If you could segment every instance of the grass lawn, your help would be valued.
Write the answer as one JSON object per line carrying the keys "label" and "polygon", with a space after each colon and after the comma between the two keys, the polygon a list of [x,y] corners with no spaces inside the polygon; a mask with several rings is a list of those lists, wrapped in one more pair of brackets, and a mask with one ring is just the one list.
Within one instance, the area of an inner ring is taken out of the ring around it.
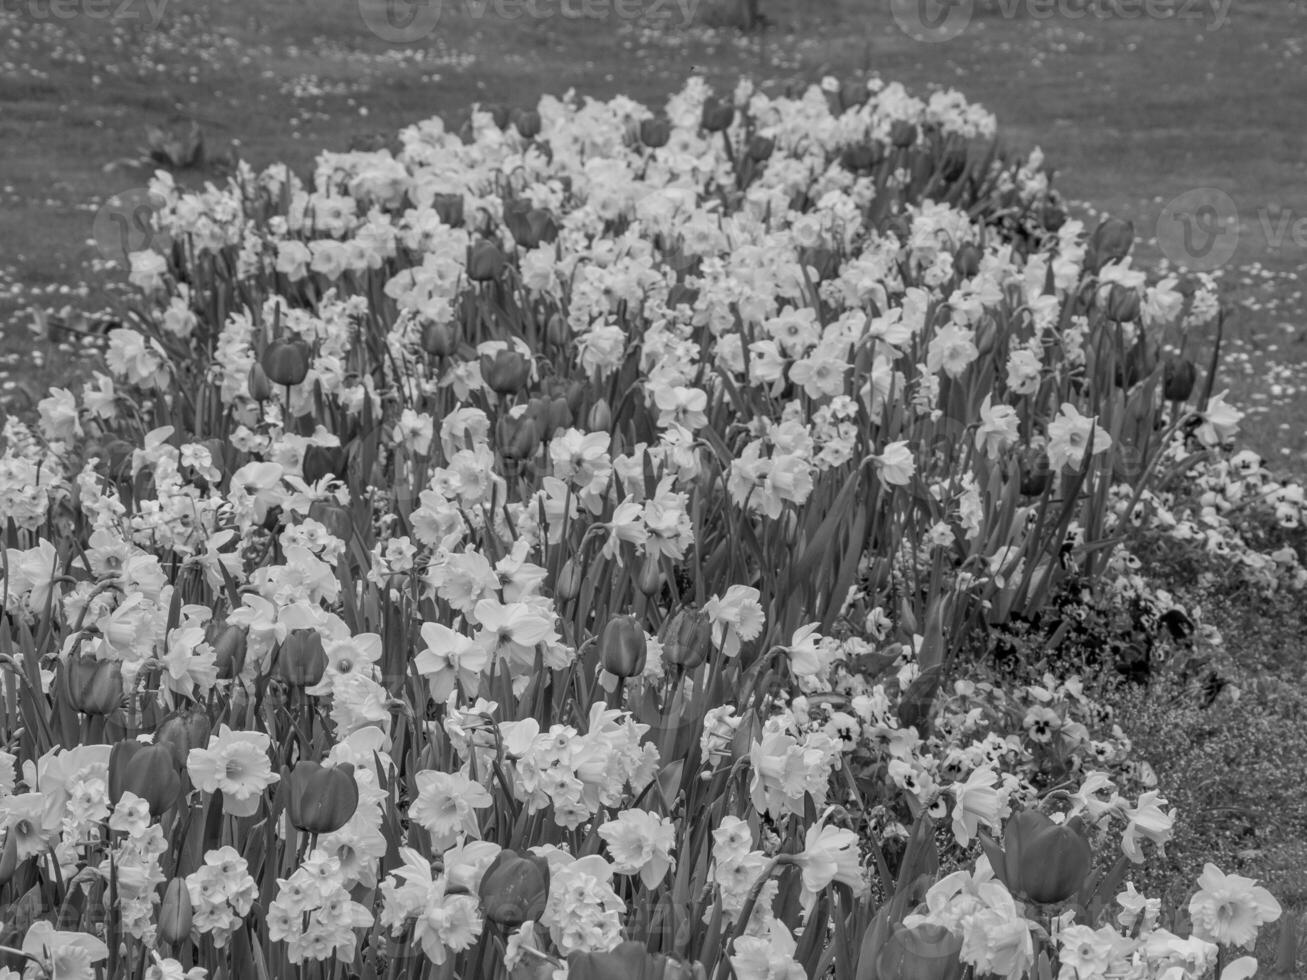
{"label": "grass lawn", "polygon": [[934,44],[910,40],[893,18],[889,0],[761,0],[768,28],[752,35],[685,24],[685,13],[731,0],[644,0],[634,17],[617,17],[619,6],[598,0],[533,0],[542,17],[509,16],[524,6],[514,0],[444,0],[433,32],[413,43],[388,43],[369,31],[363,11],[376,18],[384,0],[57,0],[20,0],[0,7],[0,310],[0,392],[23,403],[43,389],[48,377],[31,369],[59,351],[33,350],[30,308],[101,307],[122,279],[89,241],[97,208],[112,194],[145,185],[150,168],[137,166],[147,127],[198,121],[211,158],[238,151],[256,165],[282,159],[305,168],[319,149],[375,145],[415,119],[440,113],[453,123],[473,100],[527,104],[544,92],[619,93],[655,102],[693,71],[725,86],[742,73],[774,86],[868,69],[924,92],[933,86],[955,86],[998,112],[1004,141],[1014,149],[1043,146],[1067,196],[1137,222],[1143,262],[1160,255],[1151,240],[1164,203],[1195,187],[1227,192],[1240,209],[1239,249],[1222,271],[1236,305],[1223,380],[1254,413],[1246,425],[1255,446],[1279,465],[1307,471],[1307,393],[1301,380],[1307,348],[1299,270],[1307,248],[1307,135],[1284,112],[1307,101],[1307,75],[1300,71],[1307,4],[1270,0],[1238,0],[1221,23],[1211,9],[1179,0],[1170,20],[1040,17],[1038,3],[975,0],[970,24],[956,39]]}
{"label": "grass lawn", "polygon": [[[381,145],[406,123],[438,113],[455,126],[472,101],[532,104],[542,93],[623,94],[655,103],[693,71],[725,87],[743,73],[770,87],[869,70],[923,93],[933,86],[956,87],[998,113],[1003,140],[1015,151],[1042,146],[1062,189],[1092,221],[1090,207],[1136,221],[1141,262],[1157,262],[1156,224],[1166,202],[1193,188],[1216,188],[1236,201],[1240,240],[1233,259],[1220,270],[1233,305],[1221,382],[1251,413],[1245,424],[1251,444],[1280,468],[1307,474],[1307,335],[1300,270],[1307,253],[1307,133],[1291,107],[1307,106],[1307,2],[1236,0],[1219,30],[1208,10],[1177,0],[1178,17],[1158,20],[1008,16],[1013,0],[975,0],[972,22],[958,38],[935,45],[910,40],[896,24],[888,0],[760,0],[769,26],[752,34],[685,24],[680,3],[644,0],[645,15],[631,19],[567,16],[561,12],[613,7],[576,0],[538,0],[549,17],[506,19],[504,1],[445,0],[436,30],[417,43],[387,43],[368,30],[358,4],[381,5],[385,0],[150,0],[163,15],[153,24],[146,0],[132,0],[121,8],[136,18],[93,17],[105,4],[79,0],[81,13],[56,18],[48,0],[11,0],[0,5],[0,402],[22,409],[70,370],[68,352],[33,336],[31,309],[102,308],[122,292],[123,275],[90,242],[96,212],[110,195],[145,186],[151,167],[138,165],[147,127],[199,123],[211,159],[238,150],[256,166],[282,159],[306,170],[318,150]],[[1283,640],[1304,636],[1302,609],[1292,602],[1257,622]],[[1229,638],[1233,657],[1253,643],[1263,655],[1276,643],[1254,629],[1244,636],[1235,618]],[[218,176],[200,169],[178,176],[192,185]],[[1307,886],[1299,880],[1298,909],[1307,906]]]}

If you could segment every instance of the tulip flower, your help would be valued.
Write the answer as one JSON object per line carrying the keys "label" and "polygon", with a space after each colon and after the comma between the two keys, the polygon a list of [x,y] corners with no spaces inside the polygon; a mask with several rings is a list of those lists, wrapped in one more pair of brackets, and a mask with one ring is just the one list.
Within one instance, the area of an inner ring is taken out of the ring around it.
{"label": "tulip flower", "polygon": [[1091,869],[1092,856],[1089,844],[1078,817],[1060,825],[1041,812],[1027,810],[1017,814],[1008,821],[1003,840],[1003,876],[1010,890],[1017,895],[1024,895],[1036,902],[1046,904],[1064,901],[1079,891]]}
{"label": "tulip flower", "polygon": [[443,223],[453,228],[461,227],[464,222],[464,200],[462,194],[440,193],[434,196],[431,206],[437,213]]}
{"label": "tulip flower", "polygon": [[730,102],[709,100],[703,106],[701,121],[703,128],[710,133],[723,131],[729,128],[735,117],[735,107]]}
{"label": "tulip flower", "polygon": [[1196,368],[1192,360],[1171,358],[1164,364],[1163,393],[1165,398],[1170,401],[1183,402],[1189,399],[1195,386],[1197,377]]}
{"label": "tulip flower", "polygon": [[681,608],[667,623],[662,649],[663,660],[667,663],[676,665],[687,671],[692,670],[704,663],[712,646],[711,622],[704,611]]}
{"label": "tulip flower", "polygon": [[356,812],[359,802],[359,794],[353,765],[344,763],[328,768],[315,761],[299,761],[289,773],[288,814],[291,824],[299,830],[313,834],[331,834],[347,824]]}
{"label": "tulip flower", "polygon": [[117,660],[101,660],[93,656],[74,655],[70,657],[64,664],[61,672],[69,701],[75,710],[90,715],[108,715],[118,707],[123,697],[122,663]]}
{"label": "tulip flower", "polygon": [[568,980],[701,980],[705,975],[703,965],[682,963],[660,954],[649,953],[642,942],[627,941],[607,952],[573,953],[568,957]]}
{"label": "tulip flower", "polygon": [[964,972],[960,954],[963,940],[941,925],[922,923],[910,928],[901,924],[895,926],[876,959],[876,972],[881,977],[896,980],[959,980]]}
{"label": "tulip flower", "polygon": [[506,848],[500,852],[482,875],[478,892],[483,913],[488,920],[504,927],[515,928],[524,922],[538,919],[544,912],[548,896],[550,877],[548,862],[542,857],[530,853],[522,854]]}
{"label": "tulip flower", "polygon": [[640,141],[647,147],[654,149],[664,146],[670,141],[670,124],[667,119],[655,117],[643,120],[640,125],[639,132]]}
{"label": "tulip flower", "polygon": [[643,672],[647,657],[647,642],[643,629],[634,616],[617,616],[609,621],[600,635],[599,643],[601,666],[616,677],[625,678],[637,676]]}
{"label": "tulip flower", "polygon": [[158,914],[158,934],[164,940],[174,944],[182,942],[189,937],[193,922],[193,906],[185,879],[181,877],[175,877],[168,882]]}
{"label": "tulip flower", "polygon": [[261,365],[269,381],[275,385],[290,386],[302,383],[307,376],[311,361],[311,350],[307,342],[299,338],[275,340],[266,347],[261,358]]}
{"label": "tulip flower", "polygon": [[468,275],[473,281],[484,282],[495,280],[503,269],[506,261],[504,254],[494,243],[487,240],[479,240],[471,249],[468,259],[467,267]]}
{"label": "tulip flower", "polygon": [[151,816],[157,818],[171,808],[181,796],[182,786],[180,771],[175,761],[172,750],[167,744],[146,744],[132,739],[115,744],[110,752],[108,789],[111,803],[117,805],[125,792],[130,792],[148,802]]}
{"label": "tulip flower", "polygon": [[176,712],[167,716],[159,723],[154,736],[154,744],[167,746],[172,753],[179,770],[185,767],[190,750],[207,746],[211,733],[211,724],[208,716],[203,710],[194,709],[184,712]]}
{"label": "tulip flower", "polygon": [[510,348],[503,348],[491,355],[482,355],[480,363],[482,376],[487,385],[494,391],[501,395],[515,394],[526,385],[530,374],[530,363],[520,351]]}
{"label": "tulip flower", "polygon": [[256,361],[251,366],[247,380],[247,387],[251,398],[258,402],[268,401],[272,396],[273,390],[271,382],[266,372],[260,363]]}
{"label": "tulip flower", "polygon": [[435,357],[447,357],[457,349],[457,336],[454,325],[449,323],[438,323],[433,321],[426,324],[423,328],[421,336],[421,344],[425,352]]}
{"label": "tulip flower", "polygon": [[277,672],[290,686],[303,687],[313,686],[321,680],[327,665],[327,659],[320,634],[314,629],[301,629],[293,631],[282,643],[277,659]]}

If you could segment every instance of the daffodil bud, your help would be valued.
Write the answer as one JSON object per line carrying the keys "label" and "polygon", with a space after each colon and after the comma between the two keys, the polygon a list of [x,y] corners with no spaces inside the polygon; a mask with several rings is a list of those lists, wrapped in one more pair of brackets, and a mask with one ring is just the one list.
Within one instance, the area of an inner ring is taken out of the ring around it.
{"label": "daffodil bud", "polygon": [[282,338],[271,342],[264,350],[261,360],[262,367],[269,381],[275,385],[290,386],[302,383],[307,376],[311,363],[311,350],[307,342],[298,338]]}
{"label": "daffodil bud", "polygon": [[728,101],[710,99],[703,105],[701,121],[703,128],[708,132],[713,133],[723,131],[729,128],[735,117],[735,106]]}
{"label": "daffodil bud", "polygon": [[258,402],[268,401],[272,396],[273,391],[271,383],[266,372],[261,364],[256,361],[251,366],[247,380],[247,386],[251,398]]}
{"label": "daffodil bud", "polygon": [[635,677],[643,672],[647,658],[647,640],[639,622],[634,616],[624,615],[611,618],[600,635],[599,643],[601,664],[604,669],[615,676],[623,678]]}
{"label": "daffodil bud", "polygon": [[307,687],[317,684],[322,678],[326,670],[327,660],[321,637],[316,629],[296,629],[281,644],[277,659],[277,674],[288,684],[295,687]]}
{"label": "daffodil bud", "polygon": [[1011,817],[1005,829],[1003,844],[1004,880],[1014,895],[1025,896],[1037,903],[1048,904],[1061,902],[1076,894],[1083,885],[1091,869],[1092,855],[1088,841],[1077,819],[1060,824],[1054,823],[1046,814],[1027,809]]}
{"label": "daffodil bud", "polygon": [[525,387],[530,375],[530,363],[520,351],[512,348],[498,350],[492,355],[482,355],[480,362],[482,378],[491,389],[501,395],[515,394]]}
{"label": "daffodil bud", "polygon": [[477,282],[487,282],[497,279],[504,267],[506,260],[503,252],[493,242],[483,239],[478,241],[471,247],[467,263],[467,270],[469,278]]}
{"label": "daffodil bud", "polygon": [[174,712],[163,719],[155,730],[154,739],[155,744],[167,746],[172,753],[179,770],[185,767],[191,749],[207,747],[212,728],[208,715],[202,710],[194,708],[190,710]]}
{"label": "daffodil bud", "polygon": [[100,660],[94,656],[76,655],[68,658],[61,670],[69,700],[75,710],[91,715],[108,715],[118,707],[123,697],[122,663],[117,660]]}
{"label": "daffodil bud", "polygon": [[910,928],[901,924],[895,925],[876,959],[876,972],[881,977],[896,980],[960,980],[963,973],[963,965],[960,958],[962,940],[943,926],[926,923]]}
{"label": "daffodil bud", "polygon": [[1163,388],[1164,397],[1170,401],[1183,402],[1188,400],[1192,393],[1196,383],[1197,376],[1195,364],[1189,359],[1170,358],[1165,362]]}
{"label": "daffodil bud", "polygon": [[359,802],[358,786],[354,777],[354,766],[346,763],[327,768],[315,761],[299,761],[289,773],[288,815],[292,825],[302,831],[314,834],[333,833],[347,824],[357,810]]}
{"label": "daffodil bud", "polygon": [[176,945],[190,937],[193,921],[193,908],[185,878],[176,877],[171,879],[166,887],[158,915],[158,936],[168,942]]}
{"label": "daffodil bud", "polygon": [[549,863],[540,856],[529,853],[519,853],[511,849],[503,849],[483,873],[478,891],[482,912],[489,921],[508,928],[516,928],[524,922],[538,919],[543,912],[547,901],[550,879]]}
{"label": "daffodil bud", "polygon": [[181,796],[182,786],[180,772],[170,747],[160,744],[147,744],[134,740],[125,740],[115,744],[110,752],[108,786],[111,804],[117,805],[125,792],[130,792],[147,802],[151,816],[156,818],[169,810]]}
{"label": "daffodil bud", "polygon": [[712,645],[711,626],[707,615],[700,610],[682,608],[675,613],[667,623],[665,636],[662,642],[662,657],[665,662],[677,665],[686,671],[693,670],[705,662]]}

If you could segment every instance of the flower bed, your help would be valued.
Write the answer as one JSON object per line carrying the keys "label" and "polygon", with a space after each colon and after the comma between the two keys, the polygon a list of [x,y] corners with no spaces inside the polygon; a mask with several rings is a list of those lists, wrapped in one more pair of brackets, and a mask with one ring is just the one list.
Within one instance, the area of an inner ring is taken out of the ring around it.
{"label": "flower bed", "polygon": [[1226,451],[1240,414],[1212,389],[1215,369],[1168,353],[1168,343],[1221,314],[1209,279],[1149,281],[1130,267],[1131,227],[1108,220],[1090,234],[1061,207],[1037,156],[1011,162],[993,149],[994,118],[950,91],[923,102],[873,80],[773,99],[743,84],[726,100],[691,82],[656,114],[635,103],[544,99],[536,110],[478,109],[457,136],[435,119],[403,131],[400,152],[323,153],[309,185],[278,165],[192,194],[159,173],[152,186],[159,249],[131,256],[142,307],[107,338],[104,367],[82,391],[52,390],[34,430],[10,419],[0,471],[4,515],[3,882],[12,968],[54,977],[309,976],[764,978],[1164,978],[1250,976],[1249,946],[1280,907],[1251,881],[1208,867],[1187,909],[1162,909],[1128,884],[1131,870],[1168,841],[1175,815],[1084,678],[1059,669],[1001,686],[973,663],[979,638],[1020,633],[1047,653],[1088,632],[1077,609],[1128,611],[1136,635],[1201,636],[1198,618],[1137,573],[1136,539],[1235,556],[1257,588],[1300,588],[1307,578],[1292,548],[1267,552],[1239,530],[1238,509],[1290,527],[1302,519],[1303,494]]}

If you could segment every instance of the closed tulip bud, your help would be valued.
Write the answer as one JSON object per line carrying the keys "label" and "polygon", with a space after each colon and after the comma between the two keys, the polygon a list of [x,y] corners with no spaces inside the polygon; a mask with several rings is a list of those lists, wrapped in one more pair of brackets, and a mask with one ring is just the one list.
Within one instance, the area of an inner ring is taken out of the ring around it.
{"label": "closed tulip bud", "polygon": [[282,338],[272,342],[265,348],[261,359],[261,363],[269,381],[276,385],[291,386],[302,383],[307,376],[311,362],[311,350],[307,342],[298,338],[292,339]]}
{"label": "closed tulip bud", "polygon": [[500,417],[496,425],[496,437],[498,448],[506,460],[526,460],[534,455],[542,440],[539,423],[536,415],[525,409],[516,413],[508,413]]}
{"label": "closed tulip bud", "polygon": [[701,119],[703,128],[710,133],[723,131],[729,128],[735,117],[735,106],[726,100],[709,100],[704,104]]}
{"label": "closed tulip bud", "polygon": [[251,366],[247,380],[247,386],[251,398],[258,402],[268,401],[272,396],[273,391],[271,383],[262,365],[256,361]]}
{"label": "closed tulip bud", "polygon": [[165,890],[158,916],[158,935],[167,942],[177,944],[189,938],[193,922],[193,908],[185,878],[177,877],[170,880]]}
{"label": "closed tulip bud", "polygon": [[905,149],[912,147],[916,143],[918,136],[918,130],[916,124],[903,120],[897,120],[891,125],[890,138],[892,143],[896,148]]}
{"label": "closed tulip bud", "polygon": [[75,710],[91,715],[108,715],[118,707],[123,697],[122,666],[119,660],[101,660],[93,656],[72,656],[64,664],[61,671],[70,702]]}
{"label": "closed tulip bud", "polygon": [[480,360],[482,378],[492,390],[501,395],[515,394],[525,387],[530,375],[530,363],[520,351],[510,348],[500,350],[491,355],[483,355]]}
{"label": "closed tulip bud", "polygon": [[871,169],[876,163],[871,142],[859,142],[845,147],[841,152],[840,162],[847,169],[854,172]]}
{"label": "closed tulip bud", "polygon": [[170,750],[179,770],[185,767],[191,749],[207,747],[212,728],[209,716],[203,711],[196,708],[183,712],[175,712],[165,717],[159,724],[155,732],[154,739],[155,744],[166,745]]}
{"label": "closed tulip bud", "polygon": [[670,138],[670,124],[667,119],[659,117],[642,120],[639,130],[640,141],[647,147],[656,149],[666,145]]}
{"label": "closed tulip bud", "polygon": [[974,277],[979,272],[982,255],[980,248],[973,243],[968,242],[961,245],[955,254],[954,263],[955,270],[960,278],[967,279]]}
{"label": "closed tulip bud", "polygon": [[513,122],[520,135],[527,139],[532,139],[540,133],[542,126],[542,121],[539,112],[529,109],[527,110],[518,110],[514,115]]}
{"label": "closed tulip bud", "polygon": [[1107,317],[1116,322],[1133,322],[1139,317],[1141,309],[1141,302],[1139,290],[1118,284],[1113,284],[1108,292],[1106,307]]}
{"label": "closed tulip bud", "polygon": [[151,816],[156,818],[169,810],[181,796],[182,788],[181,775],[170,747],[162,744],[146,744],[132,739],[115,743],[110,753],[108,786],[111,804],[117,805],[125,792],[130,792],[147,802]]}
{"label": "closed tulip bud", "polygon": [[706,614],[700,610],[681,608],[668,622],[662,645],[662,657],[665,662],[677,665],[686,671],[693,670],[705,662],[712,645],[711,624]]}
{"label": "closed tulip bud", "polygon": [[1041,215],[1043,227],[1050,232],[1057,232],[1065,223],[1067,219],[1067,213],[1061,205],[1055,202],[1046,202],[1043,206]]}
{"label": "closed tulip bud", "polygon": [[306,483],[314,484],[328,476],[343,477],[347,459],[345,448],[338,446],[309,445],[305,450],[301,468]]}
{"label": "closed tulip bud", "polygon": [[636,577],[636,585],[645,596],[652,596],[656,594],[662,589],[664,582],[664,576],[657,558],[651,555],[645,558]]}
{"label": "closed tulip bud", "polygon": [[1092,258],[1091,269],[1096,272],[1107,264],[1119,261],[1128,255],[1133,245],[1134,237],[1134,224],[1115,218],[1108,218],[1099,224],[1092,236],[1089,247],[1089,253]]}
{"label": "closed tulip bud", "polygon": [[569,558],[563,565],[558,574],[554,589],[556,598],[564,602],[573,600],[579,595],[583,576],[580,568],[574,560]]}
{"label": "closed tulip bud", "polygon": [[1173,358],[1167,360],[1164,370],[1164,382],[1163,389],[1165,398],[1170,401],[1183,402],[1188,400],[1192,393],[1196,383],[1196,367],[1190,359],[1177,359]]}
{"label": "closed tulip bud", "polygon": [[549,400],[545,417],[547,421],[548,431],[553,432],[570,429],[574,421],[572,409],[567,399],[560,396]]}
{"label": "closed tulip bud", "polygon": [[327,660],[321,637],[316,629],[296,629],[281,643],[277,661],[277,673],[289,686],[306,687],[317,684],[322,678],[326,670]]}
{"label": "closed tulip bud", "polygon": [[492,242],[481,238],[471,248],[467,263],[467,272],[472,281],[485,282],[497,279],[504,267],[506,259],[502,251]]}
{"label": "closed tulip bud", "polygon": [[647,657],[647,640],[639,621],[633,616],[625,615],[611,618],[602,631],[599,641],[601,666],[609,673],[622,678],[638,676],[645,668]]}
{"label": "closed tulip bud", "polygon": [[650,953],[642,942],[627,941],[606,952],[573,952],[567,959],[567,980],[700,980],[706,975],[702,965],[679,962],[662,954]]}
{"label": "closed tulip bud", "polygon": [[461,227],[464,222],[464,199],[462,194],[440,193],[435,195],[432,201],[432,207],[437,213],[441,221],[448,226],[456,228]]}
{"label": "closed tulip bud", "polygon": [[588,413],[587,420],[588,430],[592,432],[605,432],[610,430],[612,425],[612,415],[611,410],[606,399],[600,398],[591,407]]}
{"label": "closed tulip bud", "polygon": [[299,761],[289,773],[288,815],[292,825],[302,831],[313,834],[328,834],[340,830],[354,815],[359,805],[359,794],[353,765],[346,763],[327,768],[315,761]]}
{"label": "closed tulip bud", "polygon": [[457,349],[458,340],[454,325],[450,323],[429,322],[423,328],[421,336],[421,344],[423,349],[427,354],[438,357],[447,357]]}
{"label": "closed tulip bud", "polygon": [[510,108],[504,104],[494,103],[484,107],[486,111],[490,114],[496,127],[501,130],[506,130],[509,124],[512,114]]}
{"label": "closed tulip bud", "polygon": [[546,325],[546,338],[549,343],[560,346],[567,343],[570,331],[567,321],[561,314],[554,313],[549,318]]}
{"label": "closed tulip bud", "polygon": [[525,922],[538,919],[545,909],[550,881],[549,864],[544,858],[534,854],[517,852],[511,849],[505,849],[500,851],[481,877],[478,893],[484,918],[503,927],[516,928]]}
{"label": "closed tulip bud", "polygon": [[1091,869],[1092,853],[1078,817],[1059,825],[1038,811],[1022,811],[1010,819],[1004,833],[1003,847],[1004,879],[1013,895],[1023,895],[1037,903],[1050,904],[1064,901],[1077,893],[1083,885]]}
{"label": "closed tulip bud", "polygon": [[963,965],[960,958],[962,940],[943,926],[927,923],[910,928],[901,924],[895,925],[876,959],[876,972],[882,977],[894,980],[960,980],[963,973]]}
{"label": "closed tulip bud", "polygon": [[222,625],[209,640],[215,651],[219,678],[229,679],[239,674],[243,668],[247,636],[245,628],[234,625]]}
{"label": "closed tulip bud", "polygon": [[353,519],[348,509],[340,504],[325,500],[316,500],[309,506],[308,516],[322,525],[334,536],[345,542],[349,542],[353,536],[354,524]]}
{"label": "closed tulip bud", "polygon": [[756,135],[749,141],[748,154],[751,159],[758,163],[766,162],[772,155],[775,147],[774,140],[760,135]]}
{"label": "closed tulip bud", "polygon": [[941,166],[941,173],[944,180],[948,182],[955,182],[965,173],[968,160],[967,151],[963,148],[954,146],[945,153]]}
{"label": "closed tulip bud", "polygon": [[847,80],[841,84],[839,92],[839,103],[843,111],[861,106],[868,100],[869,93],[866,83],[861,80]]}

